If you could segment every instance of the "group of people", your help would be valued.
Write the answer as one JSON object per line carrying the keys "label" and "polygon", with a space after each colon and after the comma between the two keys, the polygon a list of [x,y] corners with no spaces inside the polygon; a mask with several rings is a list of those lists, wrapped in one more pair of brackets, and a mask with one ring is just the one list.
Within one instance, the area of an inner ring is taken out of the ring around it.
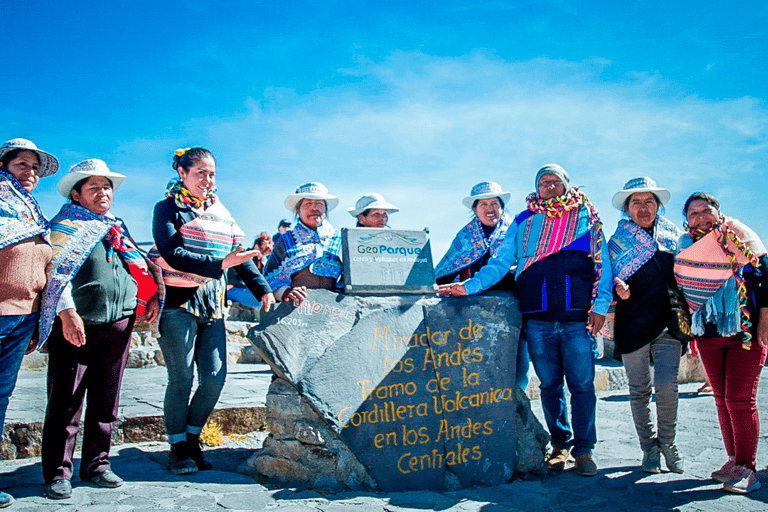
{"label": "group of people", "polygon": [[[136,318],[158,323],[159,342],[168,371],[163,414],[170,448],[168,467],[174,474],[188,474],[212,468],[201,450],[200,434],[220,395],[226,377],[226,337],[223,319],[228,285],[233,283],[267,312],[277,301],[300,303],[311,289],[341,290],[341,237],[326,216],[340,201],[320,182],[305,183],[285,199],[285,207],[296,216],[295,225],[284,219],[274,239],[262,232],[252,249],[243,249],[244,234],[216,194],[216,160],[209,150],[198,148],[177,149],[172,164],[175,174],[154,209],[152,231],[155,245],[146,255],[140,251],[124,223],[110,212],[114,194],[125,178],[97,158],[75,164],[57,185],[66,202],[49,222],[32,195],[40,178],[56,174],[58,161],[26,139],[13,139],[0,146],[0,421],[4,416],[24,353],[38,348],[49,353],[46,412],[41,461],[49,498],[71,497],[72,459],[87,392],[80,477],[102,487],[119,487],[123,481],[110,469],[110,437],[117,416],[120,386]],[[692,316],[692,330],[713,389],[729,461],[711,475],[729,491],[744,493],[760,488],[754,470],[759,425],[755,401],[757,383],[768,345],[768,290],[765,248],[755,233],[739,221],[723,216],[714,197],[696,192],[684,203],[685,232],[660,214],[671,195],[649,178],[633,178],[614,197],[613,204],[626,215],[608,242],[597,211],[561,166],[551,163],[538,171],[525,211],[513,217],[504,210],[512,195],[494,182],[478,183],[462,203],[474,212],[435,269],[441,295],[472,295],[492,288],[513,291],[525,322],[516,367],[518,386],[527,387],[529,356],[541,384],[542,405],[553,446],[546,462],[552,470],[562,470],[573,455],[577,474],[592,476],[598,471],[591,454],[596,442],[594,336],[602,327],[611,301],[616,300],[615,340],[630,382],[631,407],[643,454],[642,470],[658,474],[663,454],[668,470],[682,473],[684,462],[675,444],[677,413],[677,373],[685,342],[673,337],[673,294],[682,291]],[[374,192],[363,196],[348,211],[360,227],[385,228],[396,207]],[[652,424],[650,404],[652,385],[656,389],[658,426]],[[0,492],[0,507],[12,504],[12,496]],[[570,419],[564,389],[566,381],[571,395]],[[195,366],[199,385],[192,396]]]}
{"label": "group of people", "polygon": [[[675,443],[678,408],[678,377],[680,358],[692,336],[713,390],[728,460],[710,475],[727,491],[744,494],[761,488],[754,468],[760,425],[755,401],[759,378],[768,350],[768,279],[766,249],[755,232],[738,220],[722,215],[718,201],[708,193],[696,192],[687,199],[683,209],[684,231],[662,215],[671,193],[646,176],[631,179],[613,197],[612,205],[625,214],[612,237],[606,241],[597,210],[560,165],[548,164],[537,172],[534,182],[535,191],[526,197],[527,208],[513,218],[502,211],[510,196],[494,183],[479,183],[464,202],[476,215],[459,233],[436,272],[442,295],[459,296],[480,293],[513,278],[523,322],[523,337],[540,384],[542,406],[553,446],[546,463],[551,470],[562,470],[573,455],[577,474],[593,477],[598,471],[591,454],[596,442],[595,348],[594,337],[602,328],[611,302],[615,301],[615,352],[624,364],[629,384],[631,411],[643,454],[640,468],[649,473],[660,473],[662,455],[668,471],[683,473],[685,463]],[[518,383],[527,382],[518,375],[526,369],[521,350],[517,361]],[[563,384],[567,383],[571,396],[570,423]],[[653,388],[656,393],[656,424],[652,421],[651,400]],[[491,203],[480,190],[493,190]]]}

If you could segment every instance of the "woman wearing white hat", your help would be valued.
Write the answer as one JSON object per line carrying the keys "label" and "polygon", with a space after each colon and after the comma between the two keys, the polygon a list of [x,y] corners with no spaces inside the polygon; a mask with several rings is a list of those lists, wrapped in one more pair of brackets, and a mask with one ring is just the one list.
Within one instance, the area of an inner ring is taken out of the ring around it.
{"label": "woman wearing white hat", "polygon": [[357,222],[356,227],[364,227],[383,228],[387,227],[389,214],[400,210],[396,206],[386,201],[382,195],[377,193],[370,193],[363,196],[356,202],[355,206],[347,209],[351,216],[357,218]]}
{"label": "woman wearing white hat", "polygon": [[109,458],[112,431],[118,412],[120,386],[129,351],[135,317],[142,316],[151,323],[159,316],[163,292],[161,270],[140,253],[123,222],[111,214],[114,191],[119,188],[126,176],[111,171],[101,159],[90,159],[73,166],[58,184],[58,191],[69,201],[51,221],[53,256],[49,282],[44,295],[40,325],[40,339],[49,354],[48,377],[48,402],[43,433],[42,454],[43,474],[49,498],[62,499],[70,497],[75,443],[87,391],[80,474],[80,478],[104,487],[119,487],[123,482],[111,469]]}
{"label": "woman wearing white hat", "polygon": [[[243,250],[244,234],[215,193],[216,162],[211,152],[203,148],[177,149],[172,165],[179,175],[168,183],[165,199],[155,204],[153,220],[153,235],[156,246],[149,254],[163,269],[163,277],[167,292],[159,329],[159,342],[165,361],[169,379],[164,401],[164,418],[170,449],[168,468],[173,474],[189,474],[212,467],[202,454],[199,436],[220,395],[226,376],[226,334],[223,315],[226,287],[226,269],[234,268],[246,286],[267,312],[274,302],[273,292],[251,259],[259,254],[257,250]],[[190,401],[196,365],[199,384]]]}
{"label": "woman wearing white hat", "polygon": [[[513,220],[504,210],[512,195],[495,182],[481,182],[472,187],[470,194],[462,200],[462,204],[473,211],[472,220],[459,231],[448,250],[436,267],[435,272],[437,285],[465,281],[473,277],[476,272],[488,263],[489,259],[496,255]],[[530,363],[526,340],[522,337],[519,341],[516,381],[519,387],[525,391],[528,384],[528,375]],[[517,290],[513,270],[490,289],[496,290]]]}
{"label": "woman wearing white hat", "polygon": [[306,298],[306,289],[319,289],[336,290],[338,279],[343,270],[340,258],[341,238],[325,216],[340,203],[338,197],[330,194],[322,183],[310,182],[297,188],[295,193],[288,196],[284,203],[286,208],[297,215],[298,219],[294,228],[286,232],[279,238],[265,267],[264,271],[268,281],[275,291],[277,300],[288,301],[300,301]]}
{"label": "woman wearing white hat", "polygon": [[[683,473],[683,461],[675,444],[678,403],[678,373],[683,343],[670,335],[667,328],[672,318],[668,287],[677,288],[673,272],[674,252],[682,231],[659,212],[670,199],[669,191],[658,186],[651,178],[642,177],[629,180],[613,198],[613,205],[629,217],[621,220],[608,245],[615,288],[615,295],[618,299],[615,312],[615,355],[623,361],[629,382],[631,410],[643,453],[642,470],[651,473],[659,473],[661,469],[661,453],[665,457],[667,469],[677,473]],[[653,384],[656,394],[657,427],[653,426],[650,403],[652,394],[651,361],[653,361]]]}
{"label": "woman wearing white hat", "polygon": [[[0,429],[2,429],[9,400],[15,386],[19,369],[25,352],[33,351],[38,339],[32,337],[38,320],[40,297],[46,283],[46,268],[50,261],[52,252],[49,242],[50,229],[48,221],[31,193],[36,187],[40,178],[53,175],[58,169],[58,162],[53,156],[37,148],[31,141],[24,139],[13,139],[0,146]],[[0,508],[11,505],[15,499],[10,495],[0,491]]]}

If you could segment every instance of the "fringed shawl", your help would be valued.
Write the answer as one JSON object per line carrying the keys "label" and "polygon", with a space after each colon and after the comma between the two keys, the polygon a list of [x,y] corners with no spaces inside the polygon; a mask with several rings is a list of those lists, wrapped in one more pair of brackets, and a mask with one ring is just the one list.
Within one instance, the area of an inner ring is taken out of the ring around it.
{"label": "fringed shawl", "polygon": [[490,236],[486,238],[481,221],[476,216],[458,232],[447,252],[437,265],[435,270],[436,278],[438,278],[458,272],[478,261],[489,251],[491,256],[495,256],[505,237],[507,231],[512,222],[512,218],[504,212]]}
{"label": "fringed shawl", "polygon": [[617,277],[623,281],[630,277],[654,256],[658,250],[674,253],[679,239],[683,232],[669,220],[659,214],[654,224],[652,236],[644,229],[630,220],[623,219],[619,221],[617,229],[609,241],[608,246],[610,256],[613,278]]}
{"label": "fringed shawl", "polygon": [[344,270],[340,259],[341,243],[341,236],[326,219],[316,231],[309,228],[303,222],[298,221],[295,227],[281,236],[286,252],[286,257],[275,270],[265,277],[273,290],[291,285],[291,276],[302,269],[309,267],[311,273],[320,277],[338,278]]}
{"label": "fringed shawl", "polygon": [[744,301],[741,294],[743,286],[738,285],[744,266],[751,263],[755,266],[746,253],[755,257],[759,257],[766,254],[766,249],[755,232],[736,219],[725,218],[724,222],[739,238],[738,243],[730,238],[726,238],[728,251],[734,256],[739,268],[735,273],[733,262],[722,248],[723,230],[716,228],[695,242],[690,234],[686,233],[681,237],[675,261],[675,277],[684,294],[692,314],[692,332],[695,336],[704,334],[705,323],[715,323],[720,336],[732,336],[741,332],[745,333],[745,349],[749,346],[750,338],[748,334],[749,322],[744,323]]}
{"label": "fringed shawl", "polygon": [[12,174],[0,168],[0,249],[1,249],[26,239],[42,234],[44,239],[48,241],[50,233],[50,226],[39,205],[29,192],[25,190]]}
{"label": "fringed shawl", "polygon": [[118,225],[124,235],[123,242],[126,246],[126,250],[120,252],[127,265],[145,268],[151,272],[158,287],[161,304],[164,296],[164,288],[162,284],[162,273],[159,267],[150,261],[139,251],[127,231],[122,220],[115,218],[109,213],[99,215],[81,206],[73,204],[65,204],[51,222],[51,242],[53,253],[50,276],[43,297],[40,319],[40,341],[42,346],[49,335],[53,325],[59,300],[67,284],[72,280],[98,243],[109,233],[113,226]]}

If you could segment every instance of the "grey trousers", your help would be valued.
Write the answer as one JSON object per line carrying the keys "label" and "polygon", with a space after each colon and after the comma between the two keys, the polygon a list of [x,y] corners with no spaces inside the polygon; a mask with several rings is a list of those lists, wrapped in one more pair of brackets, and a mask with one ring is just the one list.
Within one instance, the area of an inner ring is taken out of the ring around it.
{"label": "grey trousers", "polygon": [[[678,404],[678,376],[682,346],[681,342],[668,335],[666,331],[650,343],[631,353],[621,355],[629,383],[631,409],[641,448],[646,451],[661,442],[666,444],[673,443],[675,439]],[[653,385],[656,395],[657,430],[654,427],[650,403],[652,394],[651,356],[653,360]]]}

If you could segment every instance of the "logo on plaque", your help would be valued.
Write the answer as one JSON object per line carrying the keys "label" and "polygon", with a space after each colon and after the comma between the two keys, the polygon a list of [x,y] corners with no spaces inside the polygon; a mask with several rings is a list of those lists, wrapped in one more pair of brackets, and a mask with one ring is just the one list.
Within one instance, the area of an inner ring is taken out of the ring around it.
{"label": "logo on plaque", "polygon": [[345,292],[359,294],[381,294],[398,293],[431,294],[437,291],[428,232],[426,229],[422,231],[413,231],[370,228],[342,228],[342,248],[343,252]]}

